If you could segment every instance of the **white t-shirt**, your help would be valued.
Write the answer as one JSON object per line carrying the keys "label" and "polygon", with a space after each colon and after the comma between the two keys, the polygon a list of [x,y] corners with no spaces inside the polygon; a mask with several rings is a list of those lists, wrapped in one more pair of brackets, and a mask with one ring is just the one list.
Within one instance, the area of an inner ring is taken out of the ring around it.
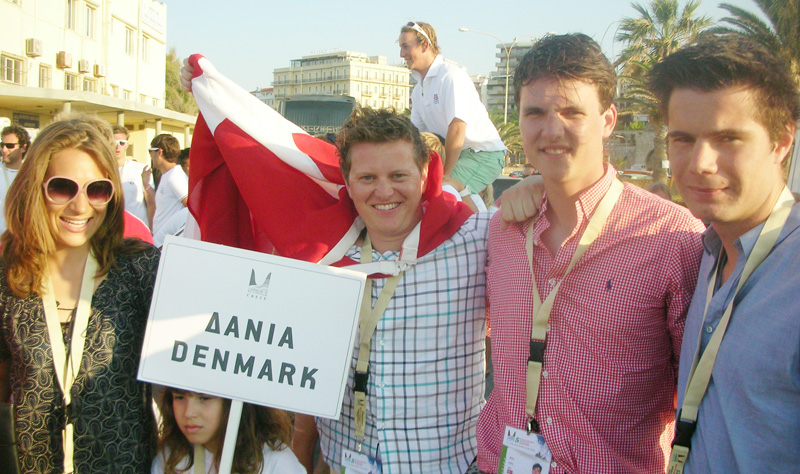
{"label": "white t-shirt", "polygon": [[[163,243],[163,238],[166,234],[162,227],[169,223],[182,209],[187,209],[181,201],[188,196],[188,178],[180,166],[176,165],[168,171],[162,175],[155,197],[156,209],[153,221],[152,229],[154,237],[154,244],[159,248]],[[155,237],[160,235],[160,241]]]}
{"label": "white t-shirt", "polygon": [[7,169],[4,164],[0,170],[3,174],[3,178],[0,178],[0,233],[4,232],[7,228],[5,217],[5,198],[11,184],[18,174],[18,170]]}
{"label": "white t-shirt", "polygon": [[415,71],[411,71],[412,76],[419,82],[413,89],[411,97],[412,104],[411,121],[421,132],[430,132],[446,138],[448,128],[453,119],[458,118],[466,123],[465,140],[462,150],[469,148],[478,151],[502,151],[506,149],[479,96],[472,81],[467,73],[456,65],[445,63],[441,55],[435,58],[424,79],[420,82],[421,75]]}
{"label": "white t-shirt", "polygon": [[[281,450],[277,451],[273,450],[268,446],[264,444],[263,448],[264,462],[264,466],[260,474],[306,474],[306,470],[299,462],[291,450],[284,445]],[[165,461],[169,454],[168,450],[158,453],[153,461],[151,470],[151,474],[164,474],[165,470]],[[213,454],[210,450],[205,450],[205,463],[207,474],[216,474],[217,472],[213,465]],[[188,464],[188,457],[186,457],[177,464],[177,469],[186,469]],[[199,474],[188,470],[186,474]]]}
{"label": "white t-shirt", "polygon": [[[119,168],[125,203],[125,209],[139,219],[149,227],[148,215],[144,195],[144,189],[141,176],[146,165],[142,163],[129,159],[122,168]],[[152,175],[150,181],[150,186],[153,186]]]}

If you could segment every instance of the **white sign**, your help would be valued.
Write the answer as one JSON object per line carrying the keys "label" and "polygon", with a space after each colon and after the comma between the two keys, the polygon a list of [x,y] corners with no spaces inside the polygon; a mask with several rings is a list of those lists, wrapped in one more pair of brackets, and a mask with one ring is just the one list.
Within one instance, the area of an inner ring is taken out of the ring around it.
{"label": "white sign", "polygon": [[167,237],[163,248],[140,362],[139,380],[327,418],[338,418],[349,370],[366,274],[182,238]]}

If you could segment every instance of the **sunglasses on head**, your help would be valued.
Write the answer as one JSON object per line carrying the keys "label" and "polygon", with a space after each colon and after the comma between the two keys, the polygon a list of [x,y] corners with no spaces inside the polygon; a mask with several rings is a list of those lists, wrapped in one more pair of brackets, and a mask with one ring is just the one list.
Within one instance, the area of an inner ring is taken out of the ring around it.
{"label": "sunglasses on head", "polygon": [[429,44],[432,44],[430,39],[424,30],[415,22],[407,22],[406,27],[410,28],[418,32],[427,40]]}
{"label": "sunglasses on head", "polygon": [[121,146],[126,146],[128,142],[128,140],[127,140],[121,139],[123,140],[116,140],[116,145]]}
{"label": "sunglasses on head", "polygon": [[66,177],[54,176],[47,180],[43,185],[44,193],[46,197],[51,203],[59,205],[64,205],[72,202],[82,191],[86,196],[90,205],[95,206],[103,206],[109,203],[113,196],[114,186],[111,180],[107,179],[99,179],[87,182],[82,188],[75,180]]}
{"label": "sunglasses on head", "polygon": [[18,146],[20,144],[18,143],[0,143],[0,148],[3,147],[8,148],[6,149],[12,150]]}

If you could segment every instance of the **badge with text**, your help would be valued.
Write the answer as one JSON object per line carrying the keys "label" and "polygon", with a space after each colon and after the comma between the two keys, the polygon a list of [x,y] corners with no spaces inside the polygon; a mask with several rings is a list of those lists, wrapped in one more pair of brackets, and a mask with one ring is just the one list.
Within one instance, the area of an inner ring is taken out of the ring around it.
{"label": "badge with text", "polygon": [[342,457],[342,465],[340,474],[381,474],[382,470],[381,462],[368,455],[348,450],[344,450]]}
{"label": "badge with text", "polygon": [[543,436],[535,433],[529,433],[525,430],[506,426],[504,432],[503,443],[498,470],[498,474],[545,474],[549,473],[552,454],[546,444]]}
{"label": "badge with text", "polygon": [[349,369],[366,276],[362,273],[182,238],[167,237],[163,248],[150,310],[138,375],[139,380],[327,418],[338,418]]}

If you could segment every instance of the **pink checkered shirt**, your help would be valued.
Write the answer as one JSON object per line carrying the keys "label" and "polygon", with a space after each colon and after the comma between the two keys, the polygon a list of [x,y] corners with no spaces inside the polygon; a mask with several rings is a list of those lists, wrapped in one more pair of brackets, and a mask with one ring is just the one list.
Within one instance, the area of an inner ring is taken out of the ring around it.
{"label": "pink checkered shirt", "polygon": [[[702,249],[701,234],[705,227],[686,210],[628,183],[597,240],[567,276],[555,300],[550,319],[536,414],[546,441],[554,455],[550,473],[663,473],[672,435],[677,367],[685,316],[695,286]],[[532,322],[532,297],[531,274],[524,245],[529,222],[500,231],[499,213],[491,220],[487,274],[487,289],[492,325],[492,348],[495,386],[478,422],[478,461],[481,471],[493,473],[497,470],[504,426],[526,427],[526,371]],[[592,214],[617,172],[608,165],[604,178],[581,194],[576,204],[579,222],[554,259],[539,237],[549,226],[546,196],[533,229],[535,274],[541,298],[545,298],[563,275]]]}

